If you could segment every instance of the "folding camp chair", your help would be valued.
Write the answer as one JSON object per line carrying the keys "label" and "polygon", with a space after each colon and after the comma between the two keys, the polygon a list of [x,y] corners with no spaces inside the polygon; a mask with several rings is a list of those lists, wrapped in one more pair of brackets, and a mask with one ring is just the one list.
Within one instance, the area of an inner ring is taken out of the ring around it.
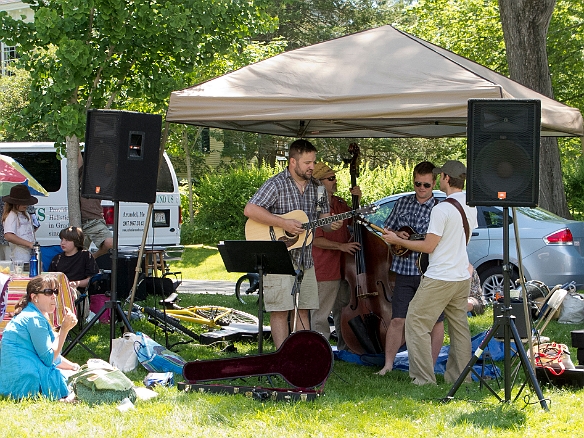
{"label": "folding camp chair", "polygon": [[540,342],[542,342],[541,337],[542,333],[559,309],[568,293],[568,288],[561,287],[556,289],[547,297],[536,316],[533,327],[534,333],[534,337]]}

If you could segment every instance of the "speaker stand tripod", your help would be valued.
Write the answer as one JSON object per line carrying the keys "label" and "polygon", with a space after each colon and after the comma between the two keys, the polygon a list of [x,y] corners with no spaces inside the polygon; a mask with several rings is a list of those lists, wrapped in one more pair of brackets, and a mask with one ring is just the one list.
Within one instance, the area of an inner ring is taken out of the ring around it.
{"label": "speaker stand tripod", "polygon": [[117,316],[121,319],[126,329],[125,331],[134,332],[128,319],[122,309],[120,303],[117,299],[117,288],[118,244],[119,205],[119,201],[114,201],[114,224],[113,239],[110,298],[91,320],[79,333],[63,351],[63,356],[66,356],[71,350],[85,335],[108,309],[110,310],[110,354],[112,347],[112,342],[116,337],[116,328]]}
{"label": "speaker stand tripod", "polygon": [[[471,371],[489,391],[500,401],[510,402],[512,390],[511,361],[511,337],[514,341],[520,360],[520,364],[524,371],[526,378],[537,395],[541,406],[545,410],[549,410],[533,369],[530,363],[514,321],[515,317],[511,315],[510,292],[510,276],[509,249],[509,212],[508,207],[503,207],[503,262],[504,304],[502,314],[496,318],[495,322],[473,355],[470,361],[456,381],[447,395],[442,401],[447,402],[453,399],[456,392]],[[473,368],[490,341],[500,329],[504,332],[504,383],[505,399],[503,400],[492,388]],[[532,336],[530,329],[527,336]],[[515,399],[521,394],[520,390]]]}

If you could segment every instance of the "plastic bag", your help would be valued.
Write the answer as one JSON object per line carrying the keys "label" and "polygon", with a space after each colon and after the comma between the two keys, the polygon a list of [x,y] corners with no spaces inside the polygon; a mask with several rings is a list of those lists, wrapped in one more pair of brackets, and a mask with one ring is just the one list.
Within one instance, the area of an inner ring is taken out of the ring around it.
{"label": "plastic bag", "polygon": [[138,332],[136,334],[138,337],[134,345],[136,354],[141,364],[150,372],[173,372],[182,375],[183,368],[186,361],[176,354],[168,350],[145,334]]}
{"label": "plastic bag", "polygon": [[112,341],[112,347],[109,362],[111,365],[116,367],[124,373],[135,370],[138,366],[139,362],[135,349],[135,342],[142,339],[134,333],[129,332],[124,334],[123,337],[114,339]]}
{"label": "plastic bag", "polygon": [[558,320],[559,323],[574,324],[584,322],[584,298],[581,294],[577,293],[570,293],[565,297],[560,310],[560,314]]}

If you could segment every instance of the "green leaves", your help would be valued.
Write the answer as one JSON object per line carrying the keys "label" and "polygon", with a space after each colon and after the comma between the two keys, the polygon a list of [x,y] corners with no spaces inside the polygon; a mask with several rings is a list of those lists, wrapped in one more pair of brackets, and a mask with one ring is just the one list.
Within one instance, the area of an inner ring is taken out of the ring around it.
{"label": "green leaves", "polygon": [[[41,119],[50,124],[51,133],[57,140],[73,135],[82,138],[86,107],[108,107],[124,109],[127,105],[136,106],[136,100],[144,101],[145,105],[162,112],[171,92],[183,85],[184,74],[213,60],[215,56],[224,53],[233,45],[240,45],[240,39],[271,28],[272,19],[251,1],[216,0],[212,2],[204,0],[155,0],[148,2],[137,2],[126,0],[47,0],[31,5],[35,12],[35,23],[25,23],[0,13],[0,38],[9,44],[18,43],[23,53],[22,64],[31,74],[30,111],[40,114],[33,119]],[[17,126],[6,127],[17,132]]]}

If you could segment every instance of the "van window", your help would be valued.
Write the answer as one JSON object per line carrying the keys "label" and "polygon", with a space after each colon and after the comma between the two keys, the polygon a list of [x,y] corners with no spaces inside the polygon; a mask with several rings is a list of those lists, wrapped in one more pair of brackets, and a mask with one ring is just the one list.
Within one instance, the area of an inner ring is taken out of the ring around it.
{"label": "van window", "polygon": [[161,164],[157,182],[157,192],[174,192],[174,188],[173,184],[172,175],[166,159],[162,158],[162,164]]}
{"label": "van window", "polygon": [[21,164],[48,192],[58,192],[61,187],[61,161],[57,158],[56,151],[50,152],[11,152],[7,154]]}

